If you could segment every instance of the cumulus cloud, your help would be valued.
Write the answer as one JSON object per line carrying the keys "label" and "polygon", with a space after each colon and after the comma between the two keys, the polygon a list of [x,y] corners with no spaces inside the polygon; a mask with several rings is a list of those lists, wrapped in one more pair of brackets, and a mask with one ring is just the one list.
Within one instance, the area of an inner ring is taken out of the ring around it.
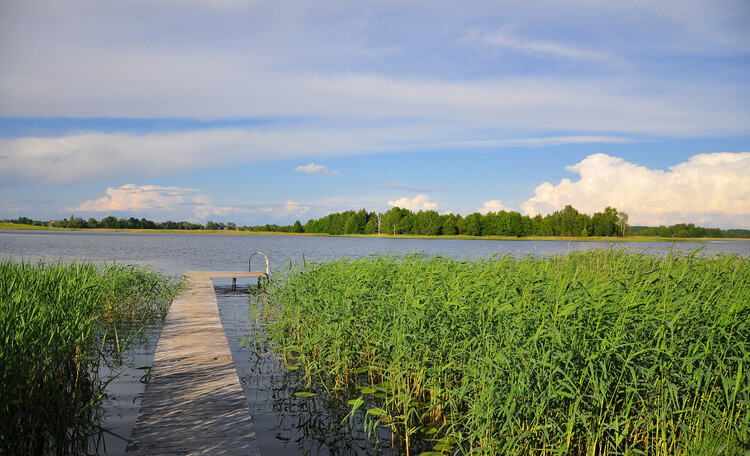
{"label": "cumulus cloud", "polygon": [[624,159],[603,154],[590,155],[580,162],[566,169],[580,176],[579,180],[562,179],[557,185],[546,182],[535,188],[535,196],[521,205],[524,212],[529,215],[549,213],[561,209],[568,204],[583,212],[591,213],[603,210],[608,205],[629,213],[631,224],[655,225],[693,222],[703,225],[742,227],[750,227],[750,152],[734,153],[725,152],[694,155],[685,162],[670,167],[667,171],[649,168],[629,162]]}
{"label": "cumulus cloud", "polygon": [[313,162],[309,164],[304,166],[299,166],[293,171],[300,172],[308,174],[315,174],[336,175],[341,174],[337,171],[333,170],[329,170],[323,165],[317,165]]}
{"label": "cumulus cloud", "polygon": [[214,204],[210,195],[200,193],[200,189],[176,187],[167,187],[152,185],[139,186],[132,184],[127,184],[117,188],[107,187],[106,195],[100,198],[87,201],[75,207],[66,207],[64,211],[75,212],[96,212],[100,213],[123,212],[157,212],[174,214],[179,218],[188,218],[193,221],[204,221],[212,217],[227,218],[243,217],[254,214],[265,214],[277,219],[294,216],[298,217],[308,212],[310,207],[299,202],[288,200],[282,204],[244,205],[224,205]]}
{"label": "cumulus cloud", "polygon": [[195,194],[199,189],[172,187],[164,187],[152,185],[138,186],[130,183],[117,188],[107,187],[106,196],[85,202],[76,207],[66,207],[65,211],[100,212],[125,211],[158,211],[173,210],[184,203],[205,203],[209,200],[208,196]]}
{"label": "cumulus cloud", "polygon": [[484,202],[482,207],[477,211],[482,214],[486,214],[490,212],[509,211],[510,209],[502,204],[501,200],[492,200]]}
{"label": "cumulus cloud", "polygon": [[424,194],[420,194],[412,198],[404,197],[399,199],[387,202],[388,205],[401,208],[407,209],[415,212],[421,210],[435,210],[439,207],[436,203],[430,202],[428,196]]}

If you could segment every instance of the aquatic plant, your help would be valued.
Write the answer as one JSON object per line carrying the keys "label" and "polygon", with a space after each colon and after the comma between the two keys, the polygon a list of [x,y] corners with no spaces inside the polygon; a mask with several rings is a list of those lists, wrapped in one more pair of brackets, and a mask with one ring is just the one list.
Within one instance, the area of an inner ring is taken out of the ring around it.
{"label": "aquatic plant", "polygon": [[376,257],[294,267],[271,285],[267,310],[268,334],[290,364],[303,366],[309,382],[321,381],[330,387],[354,385],[365,374],[370,385],[351,406],[402,437],[408,452],[414,439],[431,440],[432,454],[692,455],[741,453],[750,448],[750,259],[733,256],[702,257],[699,253],[661,258],[614,249],[543,258],[464,260],[416,255]]}
{"label": "aquatic plant", "polygon": [[0,394],[0,454],[47,454],[86,453],[89,436],[105,431],[96,423],[99,412],[96,406],[108,379],[98,379],[96,370],[103,350],[113,345],[117,348],[132,335],[117,330],[125,327],[136,328],[139,322],[163,317],[180,286],[178,281],[144,268],[114,264],[103,266],[88,263],[46,264],[14,263],[4,260],[0,265]]}

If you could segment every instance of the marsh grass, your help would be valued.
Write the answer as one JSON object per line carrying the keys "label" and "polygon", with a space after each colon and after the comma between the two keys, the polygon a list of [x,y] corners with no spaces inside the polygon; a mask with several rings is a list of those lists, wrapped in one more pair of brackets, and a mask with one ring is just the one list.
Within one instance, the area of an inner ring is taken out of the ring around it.
{"label": "marsh grass", "polygon": [[0,446],[3,454],[87,454],[90,437],[105,432],[98,423],[101,413],[97,406],[108,380],[97,378],[97,368],[106,352],[120,353],[133,334],[120,328],[137,328],[140,322],[163,318],[180,285],[177,281],[143,268],[116,264],[101,266],[85,263],[61,264],[34,264],[3,261],[0,265],[0,341],[2,345],[0,368]]}
{"label": "marsh grass", "polygon": [[750,259],[733,256],[702,257],[699,253],[661,258],[612,249],[543,258],[465,260],[417,255],[346,260],[291,268],[283,279],[272,282],[267,309],[268,333],[289,364],[303,366],[308,382],[323,382],[328,390],[355,385],[364,374],[372,387],[361,391],[362,401],[352,401],[353,413],[366,413],[377,425],[387,426],[404,441],[407,453],[416,439],[429,441],[433,454],[650,455],[743,454],[750,445]]}

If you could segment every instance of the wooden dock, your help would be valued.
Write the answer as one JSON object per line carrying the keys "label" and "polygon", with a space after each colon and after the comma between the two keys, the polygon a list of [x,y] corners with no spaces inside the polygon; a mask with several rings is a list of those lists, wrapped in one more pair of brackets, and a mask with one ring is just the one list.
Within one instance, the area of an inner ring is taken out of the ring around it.
{"label": "wooden dock", "polygon": [[146,386],[140,410],[126,454],[133,455],[259,455],[249,407],[232,360],[232,356],[220,318],[212,278],[269,278],[266,273],[250,271],[192,271],[187,273],[187,287],[174,300],[168,314],[157,345],[148,382]]}

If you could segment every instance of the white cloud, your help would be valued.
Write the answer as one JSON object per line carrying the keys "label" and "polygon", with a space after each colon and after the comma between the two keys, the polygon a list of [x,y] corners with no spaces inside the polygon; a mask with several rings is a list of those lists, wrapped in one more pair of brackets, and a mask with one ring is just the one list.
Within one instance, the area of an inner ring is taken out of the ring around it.
{"label": "white cloud", "polygon": [[498,47],[507,48],[550,55],[561,58],[580,59],[590,60],[604,62],[613,62],[609,56],[598,52],[567,45],[562,43],[546,41],[524,40],[512,34],[505,30],[498,30],[493,32],[474,32],[470,34],[469,39],[475,39]]}
{"label": "white cloud", "polygon": [[206,220],[213,216],[225,217],[231,214],[243,213],[244,212],[250,212],[245,209],[228,206],[217,206],[209,204],[203,204],[198,206],[193,210],[194,218],[196,221]]}
{"label": "white cloud", "polygon": [[[624,142],[628,139],[608,136],[588,136],[533,138],[510,140],[454,140],[466,134],[484,136],[476,132],[462,133],[443,124],[408,123],[395,126],[375,126],[350,130],[332,127],[315,130],[302,128],[279,127],[247,128],[223,128],[151,134],[101,133],[84,133],[52,137],[0,138],[1,177],[10,180],[15,179],[52,184],[80,182],[91,180],[152,178],[164,175],[288,158],[318,156],[336,156],[369,153],[389,153],[425,148],[482,148],[524,146],[533,147],[559,144]],[[311,164],[295,168],[295,172],[338,174],[322,165]]]}
{"label": "white cloud", "polygon": [[310,207],[302,204],[298,202],[291,200],[287,200],[284,206],[277,208],[273,210],[273,216],[276,218],[282,218],[292,216],[298,217],[303,215],[309,211]]}
{"label": "white cloud", "polygon": [[430,202],[428,196],[424,194],[420,194],[412,198],[404,197],[396,200],[387,202],[388,205],[405,209],[415,212],[422,210],[437,210],[438,206],[436,203]]}
{"label": "white cloud", "polygon": [[[140,135],[117,133],[86,133],[54,137],[27,137],[8,139],[0,138],[0,155],[2,162],[0,177],[56,184],[107,178],[122,178],[153,177],[202,169],[233,166],[247,163],[309,155],[330,155],[367,152],[372,150],[389,151],[394,145],[383,144],[376,130],[346,130],[330,129],[312,130],[279,128],[258,130],[233,128],[213,129]],[[381,133],[392,139],[410,134],[413,140],[420,140],[426,133],[409,133],[407,127],[390,129],[384,129]]]}
{"label": "white cloud", "polygon": [[299,166],[293,171],[300,172],[308,174],[315,174],[336,175],[341,174],[337,171],[333,170],[329,170],[323,165],[316,165],[315,163],[311,163],[308,165],[303,166]]}
{"label": "white cloud", "polygon": [[[254,214],[266,214],[276,219],[301,216],[308,212],[310,207],[296,201],[288,200],[282,204],[266,204],[253,206],[217,205],[212,202],[211,196],[199,193],[200,189],[173,187],[164,187],[153,185],[138,186],[133,184],[127,184],[117,188],[107,187],[106,196],[96,199],[87,201],[75,207],[66,207],[64,211],[73,212],[96,212],[100,213],[123,212],[155,212],[175,214],[179,218],[187,218],[192,221],[204,221],[212,217],[227,218],[233,219]],[[192,212],[192,216],[187,215]]]}
{"label": "white cloud", "polygon": [[205,195],[196,195],[197,189],[174,187],[164,187],[152,185],[138,186],[131,184],[127,184],[117,188],[107,187],[106,196],[85,202],[76,207],[66,207],[65,211],[100,212],[125,211],[161,211],[174,210],[184,203],[205,203],[210,199]]}
{"label": "white cloud", "polygon": [[609,205],[629,213],[631,224],[655,225],[693,222],[705,225],[741,227],[750,227],[750,152],[736,153],[712,153],[695,155],[685,162],[670,167],[668,171],[647,168],[607,154],[595,154],[566,169],[580,176],[578,181],[563,179],[556,185],[546,182],[535,188],[535,196],[521,205],[527,215],[544,214],[561,209],[568,204],[583,212],[590,213],[601,211]]}
{"label": "white cloud", "polygon": [[504,206],[500,200],[492,200],[484,202],[482,207],[477,211],[482,214],[486,214],[489,212],[510,211],[509,207]]}

